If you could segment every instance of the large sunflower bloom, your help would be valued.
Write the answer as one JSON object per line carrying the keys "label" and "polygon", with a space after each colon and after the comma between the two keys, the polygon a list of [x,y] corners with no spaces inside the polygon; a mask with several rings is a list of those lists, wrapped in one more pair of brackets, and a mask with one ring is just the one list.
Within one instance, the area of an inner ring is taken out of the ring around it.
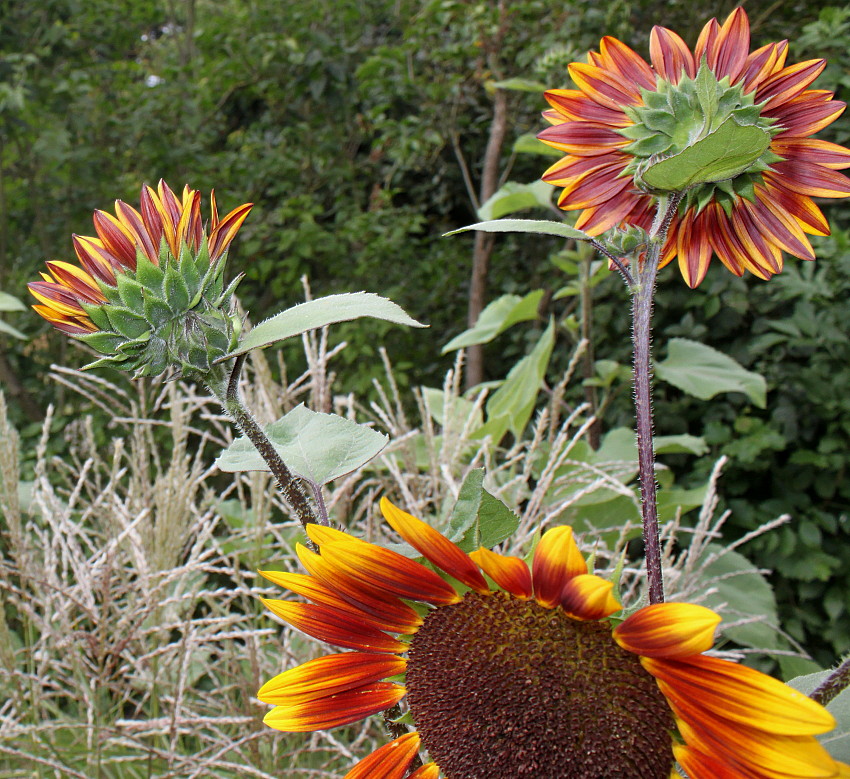
{"label": "large sunflower bloom", "polygon": [[[544,94],[551,107],[543,116],[554,125],[538,135],[542,141],[568,154],[545,172],[543,179],[563,188],[558,205],[565,210],[582,210],[575,226],[595,236],[616,226],[650,227],[654,210],[653,192],[638,188],[640,167],[673,155],[702,131],[715,130],[720,122],[701,128],[707,105],[723,119],[734,116],[736,123],[759,128],[770,138],[764,153],[732,177],[690,188],[671,225],[662,257],[665,263],[677,257],[684,280],[693,288],[703,280],[713,254],[738,277],[746,270],[765,280],[782,270],[782,251],[806,260],[815,259],[807,234],[829,235],[829,225],[812,197],[838,198],[850,196],[850,180],[836,171],[850,166],[850,149],[809,137],[833,122],[846,106],[827,91],[808,88],[826,65],[821,58],[786,66],[787,41],[771,43],[750,53],[749,19],[738,7],[721,26],[714,18],[704,26],[693,52],[674,31],[654,26],[650,41],[650,65],[632,49],[612,37],[602,38],[599,52],[589,52],[587,63],[572,63],[568,70],[578,89],[554,89]],[[712,83],[709,97],[704,84],[710,76]]]}
{"label": "large sunflower bloom", "polygon": [[136,270],[139,252],[155,266],[159,266],[162,250],[174,258],[180,258],[183,247],[195,254],[206,239],[210,261],[215,262],[225,253],[253,205],[243,203],[220,220],[214,194],[211,194],[211,212],[208,237],[202,222],[200,192],[185,186],[179,199],[162,179],[156,190],[146,184],[141,191],[140,211],[120,200],[115,200],[115,216],[101,210],[94,211],[93,220],[97,237],[72,235],[73,246],[81,267],[62,261],[47,261],[48,273],[41,272],[42,281],[32,282],[27,286],[39,303],[32,308],[63,333],[79,335],[95,332],[100,329],[81,304],[101,304],[108,301],[99,283],[115,287],[120,274]]}
{"label": "large sunflower bloom", "polygon": [[[750,668],[703,654],[710,647],[720,617],[702,606],[677,603],[656,604],[640,609],[613,628],[608,618],[620,609],[610,582],[590,573],[568,527],[551,528],[537,544],[531,568],[522,560],[483,549],[468,555],[437,531],[383,499],[380,507],[389,524],[442,574],[397,553],[323,526],[309,525],[309,536],[320,547],[320,556],[299,546],[298,554],[309,574],[262,572],[268,579],[312,601],[265,600],[272,612],[306,634],[351,651],[323,656],[281,673],[262,687],[257,697],[274,706],[264,722],[282,731],[301,732],[344,726],[406,700],[416,729],[377,749],[348,772],[345,779],[480,779],[484,777],[534,777],[538,779],[667,779],[678,776],[676,761],[692,779],[781,779],[840,776],[845,767],[835,762],[813,737],[834,728],[834,719],[823,707],[785,685]],[[415,768],[420,747],[426,749],[431,761]]]}

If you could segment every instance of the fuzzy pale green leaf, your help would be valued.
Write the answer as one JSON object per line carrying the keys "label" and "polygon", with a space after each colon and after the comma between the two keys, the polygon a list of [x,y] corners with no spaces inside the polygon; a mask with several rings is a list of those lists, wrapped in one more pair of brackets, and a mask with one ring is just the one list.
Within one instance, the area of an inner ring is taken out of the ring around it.
{"label": "fuzzy pale green leaf", "polygon": [[516,323],[537,319],[539,305],[544,293],[544,290],[535,290],[522,297],[511,294],[504,295],[488,304],[479,316],[475,326],[459,334],[443,347],[442,354],[472,345],[487,343]]}
{"label": "fuzzy pale green leaf", "polygon": [[653,164],[643,171],[641,175],[643,182],[653,189],[666,192],[682,191],[693,185],[729,180],[746,171],[767,149],[770,143],[770,135],[759,127],[752,125],[739,125],[731,116],[715,131],[677,154]]}
{"label": "fuzzy pale green leaf", "polygon": [[288,309],[256,325],[241,341],[236,348],[227,358],[244,353],[256,348],[263,348],[306,332],[332,324],[364,317],[369,317],[413,327],[427,327],[411,317],[397,304],[374,293],[357,292],[332,295],[305,302]]}
{"label": "fuzzy pale green leaf", "polygon": [[513,145],[513,151],[517,153],[531,153],[554,157],[563,157],[563,152],[540,141],[535,134],[529,133],[520,136],[516,139]]}
{"label": "fuzzy pale green leaf", "polygon": [[26,310],[26,307],[22,301],[15,297],[7,293],[0,291],[0,312],[18,311],[22,311]]}
{"label": "fuzzy pale green leaf", "polygon": [[484,469],[475,469],[469,472],[462,485],[456,502],[451,514],[447,536],[463,550],[469,552],[482,547],[491,548],[514,533],[519,524],[519,519],[513,511],[483,488]]}
{"label": "fuzzy pale green leaf", "polygon": [[511,232],[528,233],[548,235],[570,239],[588,241],[593,240],[592,236],[563,223],[546,220],[499,219],[488,221],[472,224],[444,234],[448,236],[469,231],[480,231],[492,233],[506,233]]}
{"label": "fuzzy pale green leaf", "polygon": [[509,429],[517,439],[519,439],[533,412],[554,345],[554,323],[551,322],[530,353],[524,357],[511,369],[502,385],[490,396],[486,404],[487,420],[485,424],[473,433],[473,437],[480,438],[491,435],[494,441],[499,441]]}
{"label": "fuzzy pale green leaf", "polygon": [[657,377],[698,398],[706,400],[722,392],[743,392],[759,409],[766,406],[766,380],[759,374],[748,371],[730,357],[704,344],[686,339],[674,338],[668,342],[668,357],[655,365]]}
{"label": "fuzzy pale green leaf", "polygon": [[524,209],[535,207],[549,208],[551,204],[551,199],[553,187],[542,180],[538,180],[529,184],[524,184],[517,182],[508,182],[483,203],[477,211],[477,216],[482,220],[493,220]]}
{"label": "fuzzy pale green leaf", "polygon": [[[325,484],[353,471],[373,459],[387,444],[388,438],[373,429],[336,415],[313,412],[301,404],[276,421],[265,427],[264,431],[287,466],[296,474],[317,484]],[[254,471],[269,471],[269,467],[249,441],[243,437],[233,442],[216,460],[216,464],[221,470],[229,472]]]}

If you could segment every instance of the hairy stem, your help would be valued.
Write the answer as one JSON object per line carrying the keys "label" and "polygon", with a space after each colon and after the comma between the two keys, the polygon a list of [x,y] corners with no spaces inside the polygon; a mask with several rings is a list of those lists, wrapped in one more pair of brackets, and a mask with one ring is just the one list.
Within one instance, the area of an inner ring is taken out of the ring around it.
{"label": "hairy stem", "polygon": [[[239,375],[245,360],[245,355],[238,356],[228,379],[225,381],[223,366],[216,366],[216,373],[204,376],[204,380],[210,390],[234,421],[242,433],[248,438],[269,467],[286,502],[306,531],[307,524],[328,524],[327,519],[323,522],[313,509],[303,488],[288,468],[271,442],[241,400],[238,388]],[[310,549],[317,551],[313,543],[309,541]]]}
{"label": "hairy stem", "polygon": [[633,347],[634,395],[643,532],[650,603],[662,603],[664,599],[661,551],[657,512],[654,441],[654,429],[652,405],[651,342],[651,321],[656,279],[662,251],[670,224],[682,195],[677,193],[670,196],[667,201],[659,200],[657,217],[651,233],[643,264],[639,269],[637,283],[631,287],[633,299]]}
{"label": "hairy stem", "polygon": [[809,695],[813,700],[825,706],[844,690],[850,686],[850,657],[847,657],[821,684]]}

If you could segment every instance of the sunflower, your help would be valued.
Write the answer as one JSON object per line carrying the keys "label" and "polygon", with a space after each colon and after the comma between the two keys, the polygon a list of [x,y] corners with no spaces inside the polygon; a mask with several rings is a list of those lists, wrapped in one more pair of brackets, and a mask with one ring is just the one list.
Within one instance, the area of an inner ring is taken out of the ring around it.
{"label": "sunflower", "polygon": [[[550,779],[667,779],[678,776],[676,761],[691,779],[838,777],[845,768],[834,761],[813,736],[834,728],[834,718],[819,704],[759,671],[707,655],[720,616],[698,604],[664,603],[643,607],[612,628],[611,615],[620,610],[611,582],[589,572],[568,526],[552,528],[539,539],[530,568],[523,560],[483,549],[467,554],[434,529],[383,499],[380,507],[388,523],[442,574],[398,553],[326,527],[310,524],[308,532],[321,554],[299,547],[298,554],[309,574],[262,572],[267,579],[311,601],[265,600],[266,606],[284,621],[315,638],[352,651],[323,656],[286,671],[264,684],[258,699],[275,706],[264,718],[267,725],[282,731],[305,732],[344,726],[405,701],[416,729],[377,749],[348,772],[346,779],[433,779],[442,775],[459,779],[499,776]],[[419,766],[419,748],[426,749],[431,761]]]}
{"label": "sunflower", "polygon": [[622,42],[611,37],[602,38],[599,52],[589,52],[587,63],[572,63],[568,70],[578,89],[553,89],[544,94],[551,107],[543,116],[553,125],[537,137],[568,155],[547,169],[542,179],[563,188],[558,203],[563,210],[582,210],[575,226],[595,236],[617,226],[651,227],[657,193],[643,172],[715,132],[744,127],[763,142],[739,167],[689,186],[671,225],[663,251],[664,264],[676,257],[686,284],[695,288],[704,278],[713,254],[738,277],[747,271],[765,280],[783,269],[782,251],[809,261],[815,257],[807,235],[829,235],[828,223],[812,197],[837,198],[850,196],[850,179],[836,171],[850,166],[850,149],[810,137],[833,122],[846,107],[827,91],[808,88],[825,67],[825,60],[817,59],[786,66],[787,41],[770,43],[750,53],[749,21],[742,7],[735,9],[721,26],[714,18],[702,30],[693,53],[675,32],[656,25],[650,35],[650,64]]}
{"label": "sunflower", "polygon": [[253,205],[245,203],[219,219],[215,196],[211,192],[211,217],[208,238],[202,225],[200,192],[185,186],[179,199],[162,179],[156,190],[146,185],[141,189],[140,212],[118,199],[115,203],[115,216],[101,210],[94,211],[93,220],[97,237],[72,236],[73,245],[81,267],[62,261],[47,261],[48,273],[41,272],[42,280],[28,284],[28,289],[39,302],[33,309],[62,332],[72,335],[82,335],[100,330],[82,304],[102,304],[108,301],[100,283],[115,287],[119,275],[137,271],[137,256],[141,254],[154,266],[161,265],[162,252],[173,258],[179,258],[183,247],[196,254],[206,239],[210,261],[215,262],[225,253]]}

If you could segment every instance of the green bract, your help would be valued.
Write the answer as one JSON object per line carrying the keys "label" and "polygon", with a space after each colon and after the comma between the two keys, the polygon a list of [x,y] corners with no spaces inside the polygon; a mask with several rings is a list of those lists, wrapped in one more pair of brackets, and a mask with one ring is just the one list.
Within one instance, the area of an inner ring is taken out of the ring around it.
{"label": "green bract", "polygon": [[206,238],[195,254],[184,243],[176,259],[163,241],[157,266],[139,250],[136,271],[126,269],[117,275],[115,286],[98,283],[108,302],[101,304],[81,304],[99,331],[75,337],[106,356],[90,364],[86,368],[105,366],[133,372],[135,377],[152,376],[168,372],[172,379],[185,374],[208,373],[215,360],[225,356],[235,348],[242,324],[231,298],[242,276],[238,276],[225,290],[224,281],[226,253],[211,263]]}
{"label": "green bract", "polygon": [[685,76],[675,85],[659,78],[656,90],[641,90],[644,105],[623,107],[624,112],[635,124],[617,131],[633,142],[622,149],[633,157],[623,174],[633,176],[637,186],[650,194],[687,191],[686,207],[695,206],[700,209],[715,199],[728,210],[738,196],[753,200],[754,187],[770,164],[782,159],[769,150],[770,139],[782,129],[771,118],[760,116],[761,104],[755,104],[753,93],[745,94],[741,84],[730,85],[728,76],[719,80],[703,61],[695,78]]}

